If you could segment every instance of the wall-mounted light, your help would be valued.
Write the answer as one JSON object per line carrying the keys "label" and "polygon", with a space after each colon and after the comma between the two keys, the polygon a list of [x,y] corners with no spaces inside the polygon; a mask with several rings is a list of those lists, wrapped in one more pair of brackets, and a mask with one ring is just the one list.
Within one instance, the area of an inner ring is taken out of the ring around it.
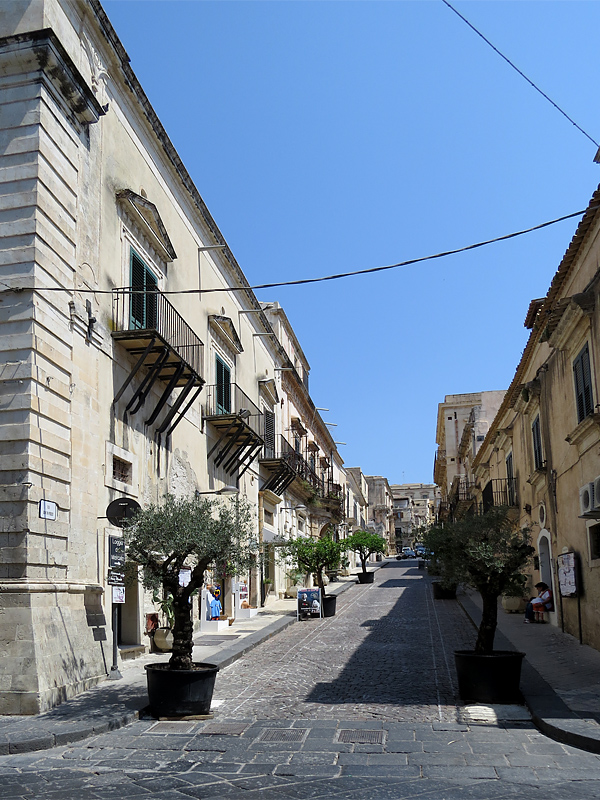
{"label": "wall-mounted light", "polygon": [[203,491],[196,491],[196,495],[206,495],[210,494],[223,495],[235,495],[239,494],[239,488],[234,486],[227,485],[217,490]]}

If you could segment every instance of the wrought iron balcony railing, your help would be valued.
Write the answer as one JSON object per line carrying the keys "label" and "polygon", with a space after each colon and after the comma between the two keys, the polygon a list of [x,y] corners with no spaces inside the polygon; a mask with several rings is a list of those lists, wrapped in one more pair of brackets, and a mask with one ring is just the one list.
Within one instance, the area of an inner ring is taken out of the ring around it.
{"label": "wrought iron balcony railing", "polygon": [[482,491],[481,502],[484,511],[497,506],[518,507],[517,484],[516,478],[511,479],[493,479],[488,482]]}
{"label": "wrought iron balcony railing", "polygon": [[262,420],[263,416],[260,410],[256,405],[243,391],[236,383],[221,383],[205,387],[205,399],[204,414],[205,418],[212,421],[216,418],[237,417],[245,421],[246,425],[262,438]]}
{"label": "wrought iron balcony railing", "polygon": [[[113,337],[125,341],[146,341],[153,335],[156,339],[155,349],[159,349],[162,345],[167,347],[197,376],[202,376],[204,344],[175,308],[160,291],[148,291],[126,287],[113,289],[112,297],[113,303]],[[140,344],[136,349],[143,353],[145,347]],[[134,347],[128,347],[133,353]]]}

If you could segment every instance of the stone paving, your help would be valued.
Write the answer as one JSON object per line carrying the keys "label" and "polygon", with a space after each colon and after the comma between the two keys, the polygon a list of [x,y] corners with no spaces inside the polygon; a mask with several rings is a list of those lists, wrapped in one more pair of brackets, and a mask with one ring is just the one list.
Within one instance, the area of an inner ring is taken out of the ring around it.
{"label": "stone paving", "polygon": [[166,800],[235,798],[289,800],[293,798],[430,798],[438,800],[542,797],[546,800],[600,798],[600,757],[545,738],[529,721],[503,721],[487,724],[461,723],[450,659],[453,648],[470,646],[475,630],[454,601],[432,601],[427,579],[413,565],[396,562],[379,571],[373,585],[355,587],[338,598],[337,617],[296,624],[256,648],[220,673],[214,698],[215,720],[204,722],[161,722],[144,718],[123,729],[48,751],[0,756],[0,799],[49,798],[92,800],[153,796]]}

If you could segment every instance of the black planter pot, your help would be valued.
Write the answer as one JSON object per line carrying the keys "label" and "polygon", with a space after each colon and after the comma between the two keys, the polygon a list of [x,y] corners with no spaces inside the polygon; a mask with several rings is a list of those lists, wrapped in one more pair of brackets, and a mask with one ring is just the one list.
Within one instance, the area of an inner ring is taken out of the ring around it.
{"label": "black planter pot", "polygon": [[195,664],[195,670],[169,670],[166,664],[152,664],[146,665],[149,701],[151,712],[154,716],[161,717],[209,715],[216,675],[220,668],[212,663]]}
{"label": "black planter pot", "polygon": [[360,571],[357,575],[359,584],[369,584],[374,582],[374,572],[368,572],[364,573]]}
{"label": "black planter pot", "polygon": [[433,595],[434,599],[456,599],[456,586],[446,588],[442,586],[442,583],[438,581],[434,581],[432,584]]}
{"label": "black planter pot", "polygon": [[525,653],[513,651],[495,651],[489,654],[477,654],[472,651],[455,651],[455,661],[458,679],[459,693],[464,703],[518,703],[522,700],[519,688],[522,660]]}
{"label": "black planter pot", "polygon": [[335,615],[336,611],[336,601],[337,599],[335,595],[326,595],[322,598],[323,608],[323,617],[331,617]]}

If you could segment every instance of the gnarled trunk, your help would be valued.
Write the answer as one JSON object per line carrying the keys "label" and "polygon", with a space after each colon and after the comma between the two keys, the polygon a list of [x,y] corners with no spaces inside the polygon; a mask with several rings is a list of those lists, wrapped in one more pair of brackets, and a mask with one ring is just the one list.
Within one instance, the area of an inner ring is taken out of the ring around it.
{"label": "gnarled trunk", "polygon": [[497,608],[499,593],[493,593],[487,594],[481,593],[482,601],[482,617],[478,633],[475,649],[475,653],[492,653],[497,623]]}

